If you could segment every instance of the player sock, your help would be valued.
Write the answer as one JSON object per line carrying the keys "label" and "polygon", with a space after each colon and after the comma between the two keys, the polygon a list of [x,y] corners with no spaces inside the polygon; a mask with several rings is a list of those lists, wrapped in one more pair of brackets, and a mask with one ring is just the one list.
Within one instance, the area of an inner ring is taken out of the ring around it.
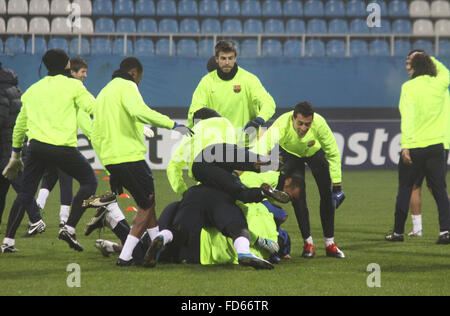
{"label": "player sock", "polygon": [[115,248],[114,248],[115,246],[118,247],[118,244],[110,241],[105,240],[104,243],[105,246],[107,251],[111,253],[114,253],[115,252]]}
{"label": "player sock", "polygon": [[121,240],[122,244],[124,244],[125,243],[129,233],[130,233],[130,228],[126,220],[125,219],[116,224],[112,230],[117,237]]}
{"label": "player sock", "polygon": [[129,234],[123,247],[121,254],[120,254],[119,258],[125,261],[128,261],[132,259],[132,254],[134,249],[138,243],[139,241],[139,239]]}
{"label": "player sock", "polygon": [[309,237],[304,241],[307,242],[309,244],[313,244],[313,240],[311,235],[310,237]]}
{"label": "player sock", "polygon": [[76,231],[75,228],[67,225],[65,225],[65,227],[70,234],[73,235],[74,235]]}
{"label": "player sock", "polygon": [[413,226],[413,232],[418,232],[422,230],[422,216],[420,215],[411,215]]}
{"label": "player sock", "polygon": [[70,213],[70,205],[61,205],[60,210],[59,217],[60,215],[60,221],[66,223],[69,217]]}
{"label": "player sock", "polygon": [[147,231],[149,235],[151,240],[153,241],[153,240],[159,233],[159,226],[154,226],[156,227],[149,228]]}
{"label": "player sock", "polygon": [[164,245],[168,244],[168,243],[172,242],[173,238],[173,235],[171,231],[166,229],[161,231],[160,230],[159,235],[162,235],[164,238]]}
{"label": "player sock", "polygon": [[38,198],[36,200],[37,205],[42,209],[44,209],[46,202],[47,198],[48,198],[50,191],[46,189],[42,189],[39,191]]}
{"label": "player sock", "polygon": [[235,249],[238,254],[246,254],[250,253],[250,242],[247,238],[243,237],[240,237],[236,238],[233,244]]}
{"label": "player sock", "polygon": [[3,240],[3,244],[5,244],[9,246],[14,246],[15,244],[15,239],[13,239],[5,237]]}
{"label": "player sock", "polygon": [[105,206],[108,211],[106,215],[106,220],[107,222],[113,230],[118,224],[120,222],[125,219],[125,217],[120,208],[117,202],[109,204],[109,205]]}
{"label": "player sock", "polygon": [[326,246],[327,247],[334,243],[334,237],[330,237],[332,238],[325,238],[325,242]]}

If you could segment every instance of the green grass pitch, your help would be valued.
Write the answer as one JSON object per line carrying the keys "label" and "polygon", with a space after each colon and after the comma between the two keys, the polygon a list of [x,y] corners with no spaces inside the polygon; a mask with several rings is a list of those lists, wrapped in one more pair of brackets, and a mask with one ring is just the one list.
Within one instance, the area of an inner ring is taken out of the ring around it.
{"label": "green grass pitch", "polygon": [[[397,185],[397,170],[379,171],[345,171],[343,186],[347,199],[336,214],[336,242],[346,255],[346,259],[342,260],[325,257],[324,243],[319,215],[317,189],[311,174],[307,173],[307,190],[313,236],[317,250],[316,258],[309,260],[300,258],[303,244],[291,205],[286,208],[290,216],[284,226],[290,234],[292,241],[291,259],[283,261],[270,271],[258,271],[236,265],[216,266],[161,264],[152,270],[138,267],[120,268],[115,266],[116,257],[104,258],[94,247],[94,241],[100,236],[97,231],[87,238],[83,234],[84,226],[94,213],[92,208],[86,212],[77,228],[77,236],[86,251],[78,253],[70,249],[66,243],[57,239],[58,230],[59,192],[58,185],[50,195],[43,217],[48,226],[47,232],[30,239],[21,238],[27,228],[25,219],[17,234],[16,246],[21,252],[14,254],[0,254],[0,295],[145,295],[206,296],[217,295],[221,296],[310,295],[448,295],[450,287],[450,246],[435,245],[439,231],[436,207],[431,195],[424,189],[422,193],[424,214],[423,218],[424,238],[406,238],[405,243],[388,243],[383,240],[385,233],[392,229]],[[180,198],[171,191],[164,171],[154,171],[158,215],[168,203]],[[66,269],[71,262],[80,266],[80,287],[68,287],[67,282],[72,272]],[[5,232],[10,208],[15,195],[11,188],[0,231]],[[106,175],[100,172],[98,194],[108,189],[108,182],[101,179]],[[135,204],[133,199],[119,199],[122,210]],[[100,234],[103,239],[117,240],[111,231],[105,230]],[[371,264],[376,264],[380,267],[379,278],[374,278],[373,270],[367,268]],[[124,211],[130,223],[134,212]],[[412,227],[409,219],[406,226],[407,232]],[[376,280],[380,282],[374,287],[368,287]]]}

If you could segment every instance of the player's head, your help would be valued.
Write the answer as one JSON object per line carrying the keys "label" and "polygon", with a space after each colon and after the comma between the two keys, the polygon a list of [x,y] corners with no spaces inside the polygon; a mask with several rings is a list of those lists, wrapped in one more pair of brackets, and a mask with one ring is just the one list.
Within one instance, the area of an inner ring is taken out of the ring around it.
{"label": "player's head", "polygon": [[60,49],[51,49],[46,52],[42,58],[42,61],[48,70],[49,73],[56,73],[60,72],[60,73],[64,72],[65,69],[70,69],[70,59],[69,57],[64,50]]}
{"label": "player's head", "polygon": [[194,122],[198,122],[200,120],[205,120],[211,118],[217,117],[221,117],[221,115],[217,112],[215,110],[205,107],[200,109],[194,113],[193,118]]}
{"label": "player's head", "polygon": [[434,78],[437,74],[437,70],[435,65],[429,56],[425,53],[416,53],[410,56],[410,71],[408,71],[409,76],[414,79],[415,78],[419,76],[426,75],[433,76]]}
{"label": "player's head", "polygon": [[215,58],[219,68],[222,72],[227,73],[231,72],[235,65],[237,57],[237,50],[236,46],[232,41],[220,40],[215,47]]}
{"label": "player's head", "polygon": [[207,69],[208,73],[213,71],[217,69],[218,67],[218,65],[216,61],[216,56],[213,56],[208,60],[207,65]]}
{"label": "player's head", "polygon": [[139,59],[135,57],[128,57],[123,60],[120,65],[120,71],[125,72],[131,75],[136,83],[138,86],[143,77],[143,66]]}
{"label": "player's head", "polygon": [[305,183],[303,175],[298,171],[294,170],[290,171],[284,172],[284,176],[283,191],[286,193],[291,197],[291,200],[300,198],[300,196],[305,187]]}
{"label": "player's head", "polygon": [[304,138],[307,133],[311,127],[313,121],[314,115],[314,110],[311,103],[305,101],[296,105],[294,111],[292,119],[293,127],[297,134],[299,138]]}
{"label": "player's head", "polygon": [[411,61],[412,57],[413,57],[417,54],[425,54],[425,51],[419,49],[415,49],[411,51],[410,52],[406,58],[406,69],[410,78],[412,77],[414,72],[411,66]]}
{"label": "player's head", "polygon": [[71,73],[72,77],[81,81],[83,81],[87,76],[88,63],[82,58],[80,57],[75,57],[70,60]]}

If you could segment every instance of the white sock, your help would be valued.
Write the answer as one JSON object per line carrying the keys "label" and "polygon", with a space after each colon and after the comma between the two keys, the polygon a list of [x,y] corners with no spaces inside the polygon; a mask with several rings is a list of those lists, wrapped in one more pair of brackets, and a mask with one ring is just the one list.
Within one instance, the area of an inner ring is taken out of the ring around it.
{"label": "white sock", "polygon": [[49,195],[50,191],[46,189],[42,189],[39,191],[38,198],[37,197],[36,202],[41,209],[44,209],[45,205],[46,205],[46,201]]}
{"label": "white sock", "polygon": [[106,215],[106,220],[109,225],[110,225],[111,229],[115,228],[119,222],[125,219],[125,217],[119,206],[117,202],[115,202],[105,206],[108,211]]}
{"label": "white sock", "polygon": [[129,234],[123,247],[121,254],[120,254],[119,258],[123,260],[128,261],[132,259],[132,254],[134,249],[138,243],[139,241],[139,239]]}
{"label": "white sock", "polygon": [[238,254],[246,254],[250,253],[250,242],[247,238],[243,237],[240,237],[236,238],[233,244],[235,249]]}
{"label": "white sock", "polygon": [[15,239],[7,238],[5,237],[3,240],[3,244],[5,244],[9,246],[14,246],[15,244]]}
{"label": "white sock", "polygon": [[164,245],[168,244],[168,243],[172,242],[173,238],[173,235],[171,231],[166,229],[161,231],[160,230],[159,235],[162,235],[164,238]]}
{"label": "white sock", "polygon": [[422,215],[411,215],[413,226],[413,232],[418,232],[422,230]]}
{"label": "white sock", "polygon": [[115,251],[114,246],[118,246],[118,244],[107,240],[105,240],[104,243],[106,247],[106,250],[111,253],[114,253]]}
{"label": "white sock", "polygon": [[156,226],[152,228],[149,228],[147,231],[149,235],[151,240],[153,241],[153,240],[159,233],[159,226]]}
{"label": "white sock", "polygon": [[70,205],[61,205],[60,210],[59,217],[60,215],[60,221],[66,223],[68,219],[70,214]]}
{"label": "white sock", "polygon": [[75,228],[67,225],[65,225],[65,227],[69,233],[73,235],[73,233],[74,235],[76,231]]}
{"label": "white sock", "polygon": [[325,242],[326,246],[327,247],[332,244],[334,243],[334,237],[330,237],[332,238],[325,238]]}
{"label": "white sock", "polygon": [[446,231],[442,231],[444,232],[440,232],[440,236],[444,235],[445,234],[450,232]]}
{"label": "white sock", "polygon": [[307,242],[309,244],[313,244],[313,240],[311,235],[310,237],[309,237],[304,241]]}

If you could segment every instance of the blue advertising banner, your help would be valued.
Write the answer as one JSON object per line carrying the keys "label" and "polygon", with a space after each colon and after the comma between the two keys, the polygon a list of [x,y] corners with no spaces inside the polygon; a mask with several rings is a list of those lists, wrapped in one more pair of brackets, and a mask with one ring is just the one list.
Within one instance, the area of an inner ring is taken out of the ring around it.
{"label": "blue advertising banner", "polygon": [[[396,168],[398,163],[401,149],[400,140],[400,120],[382,120],[384,121],[370,120],[364,121],[360,121],[330,121],[328,122],[334,134],[341,153],[342,165],[343,170],[368,169],[391,169]],[[146,159],[152,169],[166,169],[168,163],[181,139],[180,134],[166,129],[155,128],[155,137],[146,140],[148,151],[146,155]],[[81,134],[79,136],[79,148],[81,151],[91,163],[94,169],[101,169],[103,168],[99,160],[85,136]],[[177,120],[181,123],[185,123],[185,120]]]}

